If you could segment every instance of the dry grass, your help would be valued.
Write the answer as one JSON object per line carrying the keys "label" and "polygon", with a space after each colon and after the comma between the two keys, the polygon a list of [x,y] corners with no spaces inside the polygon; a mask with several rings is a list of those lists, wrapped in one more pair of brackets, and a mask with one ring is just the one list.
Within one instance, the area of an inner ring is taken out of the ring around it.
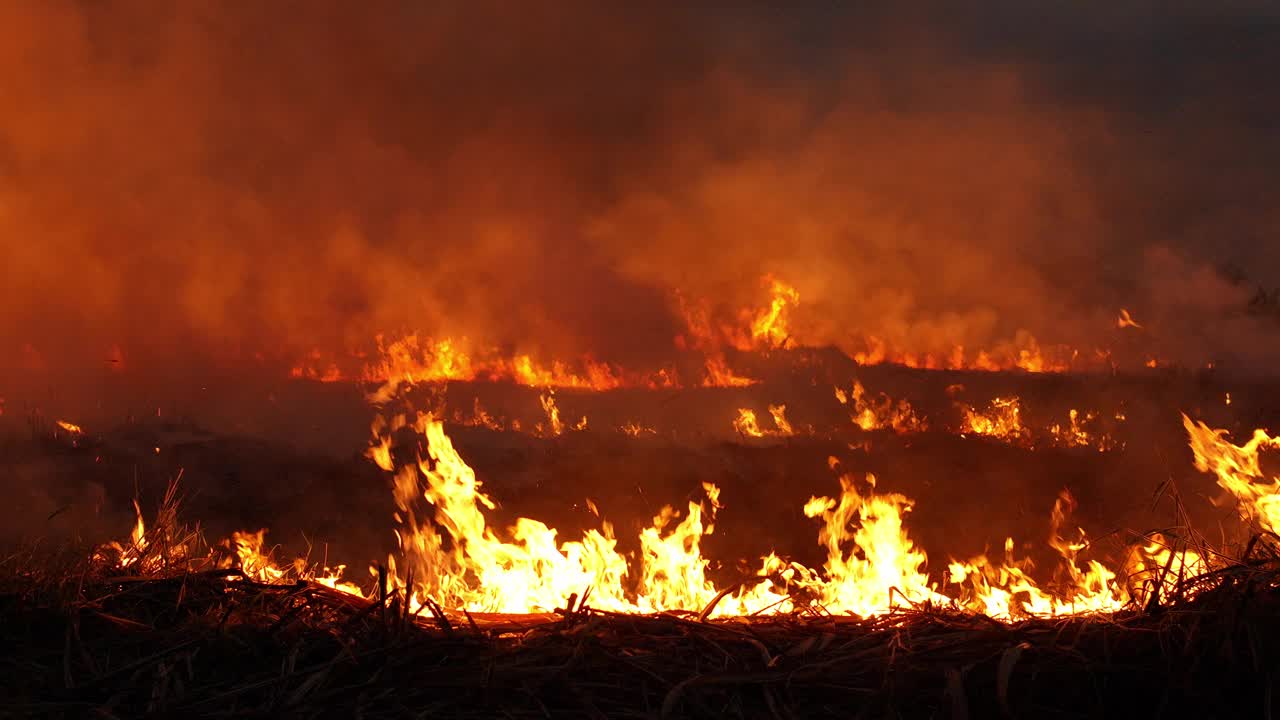
{"label": "dry grass", "polygon": [[1245,560],[1194,581],[1200,592],[1116,616],[1029,620],[1012,625],[935,608],[919,608],[870,619],[809,614],[705,622],[695,614],[624,616],[573,606],[546,617],[450,616],[436,609],[411,617],[394,592],[370,602],[303,580],[281,586],[255,582],[213,554],[194,559],[177,540],[194,541],[193,534],[163,532],[129,573],[114,555],[13,556],[4,561],[0,589],[0,696],[6,699],[0,715],[18,717],[431,717],[522,718],[705,717],[792,718],[828,717],[1269,717],[1273,680],[1280,665],[1280,565],[1264,541],[1252,546]]}

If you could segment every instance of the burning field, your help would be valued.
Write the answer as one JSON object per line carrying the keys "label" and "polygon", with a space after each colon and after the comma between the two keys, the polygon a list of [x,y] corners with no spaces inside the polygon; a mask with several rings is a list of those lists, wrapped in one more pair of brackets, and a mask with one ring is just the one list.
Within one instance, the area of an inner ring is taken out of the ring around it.
{"label": "burning field", "polygon": [[[704,355],[690,384],[674,368],[650,374],[571,360],[538,367],[527,357],[479,356],[450,341],[386,340],[358,376],[298,370],[220,395],[236,412],[201,425],[164,408],[99,427],[77,417],[53,419],[34,407],[7,432],[8,479],[24,510],[9,526],[2,612],[14,663],[5,690],[19,715],[215,715],[680,716],[803,717],[836,714],[979,717],[1003,714],[1108,715],[1123,708],[1172,714],[1269,709],[1280,583],[1276,538],[1280,479],[1267,469],[1280,440],[1241,421],[1276,422],[1261,402],[1276,390],[1204,370],[935,367],[880,363],[790,341],[789,316],[804,307],[793,287],[771,278],[760,303],[737,314],[743,324],[693,338]],[[232,431],[253,395],[278,432]],[[310,431],[315,443],[288,442]]]}
{"label": "burning field", "polygon": [[0,717],[1184,717],[1273,717],[1280,664],[1280,298],[1274,195],[1280,163],[1269,69],[1280,70],[1280,24],[1272,7],[1243,2],[1218,10],[1060,4],[890,7],[679,4],[338,2],[195,5],[56,0],[0,4],[0,491]]}

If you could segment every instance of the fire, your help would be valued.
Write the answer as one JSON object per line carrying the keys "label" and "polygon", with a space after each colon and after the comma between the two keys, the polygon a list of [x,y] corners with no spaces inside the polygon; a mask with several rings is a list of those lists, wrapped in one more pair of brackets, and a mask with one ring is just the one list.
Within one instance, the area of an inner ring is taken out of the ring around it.
{"label": "fire", "polygon": [[473,398],[473,405],[470,415],[464,415],[461,410],[454,410],[454,421],[459,424],[474,427],[481,427],[495,431],[500,431],[504,429],[503,422],[491,415],[481,404],[479,398]]}
{"label": "fire", "polygon": [[540,403],[547,417],[547,423],[545,427],[540,423],[536,426],[540,434],[551,436],[558,436],[562,434],[564,426],[560,418],[559,408],[556,404],[553,392],[549,392],[540,396]]}
{"label": "fire", "polygon": [[1280,476],[1267,476],[1261,466],[1260,455],[1263,450],[1280,448],[1280,437],[1272,437],[1264,429],[1256,429],[1252,437],[1243,445],[1236,445],[1226,439],[1227,431],[1222,429],[1212,429],[1203,422],[1194,422],[1184,414],[1183,423],[1188,434],[1196,468],[1202,472],[1210,472],[1216,475],[1218,484],[1233,495],[1240,504],[1241,515],[1248,521],[1256,523],[1262,528],[1273,533],[1280,531]]}
{"label": "fire", "polygon": [[567,363],[557,360],[548,365],[541,364],[528,354],[518,354],[504,358],[495,350],[473,350],[465,339],[421,339],[415,333],[388,343],[381,337],[377,338],[380,360],[365,367],[362,377],[363,381],[380,384],[376,398],[384,401],[393,396],[402,385],[473,380],[506,381],[531,387],[554,388],[579,388],[601,391],[626,386],[659,387],[671,384],[671,374],[666,371],[643,376],[623,377],[619,370],[590,358],[580,359],[575,370]]}
{"label": "fire", "polygon": [[110,547],[119,553],[119,561],[121,566],[127,568],[133,565],[147,548],[146,527],[139,502],[135,499],[133,503],[136,517],[136,521],[130,535],[130,545],[126,547],[117,542],[110,543]]}
{"label": "fire", "polygon": [[[964,403],[957,403],[962,415],[959,433],[963,435],[973,434],[998,439],[1010,444],[1031,448],[1048,446],[1071,448],[1089,447],[1104,452],[1122,448],[1124,444],[1100,427],[1100,415],[1094,411],[1082,412],[1074,408],[1069,410],[1066,423],[1054,422],[1044,428],[1033,429],[1024,422],[1022,402],[1018,397],[1002,398],[996,396],[985,410],[978,410]],[[1115,422],[1123,422],[1126,416],[1121,412],[1115,412]]]}
{"label": "fire", "polygon": [[[951,564],[949,578],[965,591],[955,598],[944,594],[927,574],[927,558],[909,537],[904,520],[913,503],[903,495],[877,493],[875,476],[867,475],[864,492],[849,475],[842,476],[840,498],[816,497],[804,505],[806,516],[822,519],[819,541],[828,556],[821,572],[770,554],[762,561],[756,582],[725,593],[707,578],[708,561],[701,553],[701,538],[713,532],[712,520],[721,507],[719,488],[704,483],[705,502],[689,502],[684,512],[665,506],[640,536],[641,552],[634,565],[618,552],[612,527],[607,521],[578,540],[557,542],[555,530],[527,517],[518,519],[505,540],[487,526],[483,511],[496,507],[469,466],[460,457],[437,419],[420,414],[412,427],[425,438],[426,456],[395,471],[398,532],[407,574],[395,580],[423,603],[428,596],[445,607],[502,612],[546,611],[562,605],[571,594],[583,598],[589,587],[592,606],[617,611],[699,610],[719,596],[715,614],[739,614],[764,610],[786,612],[802,605],[867,616],[922,602],[965,607],[1001,618],[1115,610],[1127,603],[1127,592],[1115,582],[1115,574],[1094,560],[1080,566],[1078,556],[1086,546],[1083,534],[1069,542],[1061,531],[1074,502],[1064,493],[1053,510],[1049,543],[1063,555],[1066,576],[1053,593],[1041,589],[1027,574],[1028,564],[1011,560],[996,566],[983,559]],[[419,520],[419,499],[434,507],[432,522]],[[628,578],[635,578],[634,591],[625,590]]]}
{"label": "fire", "polygon": [[[993,372],[1017,369],[1032,373],[1059,373],[1071,371],[1078,365],[1089,367],[1091,361],[1081,360],[1080,353],[1065,346],[1042,347],[1034,335],[1025,331],[1018,331],[1012,340],[999,343],[989,348],[972,353],[962,346],[940,347],[931,352],[910,352],[893,347],[881,337],[869,336],[853,346],[847,354],[859,365],[897,364],[921,369],[975,370]],[[1105,357],[1092,364],[1099,364]]]}
{"label": "fire", "polygon": [[657,431],[654,428],[642,425],[636,421],[629,421],[619,428],[625,434],[632,437],[638,437],[642,435],[656,435]]}
{"label": "fire", "polygon": [[764,433],[760,430],[755,411],[745,408],[738,409],[738,416],[733,423],[734,429],[740,434],[749,437],[763,437]]}
{"label": "fire", "polygon": [[[826,550],[825,577],[794,563],[783,574],[784,579],[813,596],[828,611],[870,616],[894,607],[926,601],[947,603],[947,598],[935,593],[925,572],[926,555],[916,548],[904,529],[903,517],[913,504],[905,496],[894,494],[860,494],[851,476],[841,476],[842,493],[839,500],[826,497],[814,497],[803,507],[806,516],[824,521],[817,540]],[[875,488],[875,476],[868,474],[865,479],[868,486]]]}
{"label": "fire", "polygon": [[1180,582],[1202,576],[1213,569],[1209,559],[1203,554],[1178,543],[1162,533],[1153,533],[1146,544],[1135,546],[1126,562],[1125,569],[1131,594],[1145,602],[1150,599],[1153,593],[1158,594],[1158,599],[1164,599],[1177,588]]}
{"label": "fire", "polygon": [[706,375],[702,386],[709,387],[745,387],[757,384],[757,380],[738,375],[728,367],[723,357],[719,355],[706,359],[705,366]]}
{"label": "fire", "polygon": [[1028,436],[1028,431],[1022,424],[1020,399],[1016,397],[1006,398],[996,397],[985,411],[978,411],[967,405],[961,404],[962,417],[961,434],[974,434],[993,437],[1012,442],[1023,442]]}
{"label": "fire", "polygon": [[[536,388],[569,388],[602,391],[625,387],[672,388],[683,386],[675,370],[676,360],[660,368],[625,368],[590,357],[556,358],[537,357],[526,352],[501,351],[491,344],[455,336],[430,337],[411,334],[394,339],[377,336],[377,360],[363,364],[363,371],[353,376],[345,375],[337,363],[316,350],[289,371],[292,377],[330,382],[351,379],[380,385],[389,398],[401,384],[455,381],[485,381],[510,382]],[[673,292],[675,308],[684,319],[685,327],[673,340],[680,352],[700,355],[703,377],[687,381],[709,387],[743,387],[759,382],[731,365],[736,353],[761,353],[780,348],[826,346],[827,339],[797,337],[794,323],[800,306],[800,293],[793,285],[773,275],[764,276],[768,296],[762,305],[751,305],[734,312],[705,300],[691,302],[677,291]],[[860,365],[898,364],[913,368],[994,371],[1020,370],[1031,373],[1054,373],[1093,369],[1115,369],[1110,350],[1099,348],[1084,352],[1061,344],[1044,345],[1029,331],[1021,330],[980,349],[942,343],[924,348],[908,337],[883,338],[872,334],[840,344],[843,352]],[[1124,307],[1116,322],[1120,328],[1143,328]],[[350,352],[353,357],[364,358],[364,353]]]}
{"label": "fire", "polygon": [[[593,608],[637,612],[671,608],[701,607],[718,593],[704,575],[708,562],[700,555],[700,538],[713,530],[705,521],[718,506],[718,488],[705,486],[709,504],[690,502],[683,520],[673,522],[680,514],[671,507],[664,508],[640,537],[642,550],[636,594],[629,598],[624,590],[631,570],[625,557],[617,552],[612,526],[605,521],[599,530],[588,530],[579,541],[558,542],[557,531],[532,518],[519,518],[503,540],[486,522],[483,511],[497,506],[483,491],[472,469],[461,459],[439,421],[428,415],[419,415],[413,426],[424,438],[427,455],[398,469],[395,476],[398,529],[405,575],[393,580],[400,587],[408,589],[420,604],[429,597],[445,607],[490,612],[533,612],[554,610],[572,595],[585,598],[588,591]],[[434,508],[432,522],[419,519],[420,499]],[[726,607],[742,610],[740,599],[730,601]]]}
{"label": "fire", "polygon": [[234,532],[229,540],[224,543],[225,547],[236,559],[240,568],[252,579],[266,583],[277,582],[286,576],[286,571],[278,568],[269,553],[263,554],[266,530],[261,529],[256,531],[242,531]]}
{"label": "fire", "polygon": [[705,374],[702,383],[703,387],[743,387],[755,384],[757,380],[739,375],[729,366],[725,356],[724,346],[734,334],[734,329],[716,328],[711,321],[710,312],[705,303],[689,303],[682,295],[677,293],[676,299],[687,330],[675,338],[677,347],[702,353]]}
{"label": "fire", "polygon": [[56,425],[63,430],[73,435],[81,435],[85,433],[79,425],[62,420],[56,421]]}
{"label": "fire", "polygon": [[[1092,447],[1101,452],[1105,452],[1117,448],[1119,444],[1108,434],[1091,432],[1086,428],[1097,421],[1097,414],[1090,412],[1081,414],[1077,409],[1070,409],[1068,415],[1068,422],[1065,426],[1054,422],[1049,428],[1049,435],[1054,445],[1061,447]],[[1122,420],[1123,416],[1117,414],[1117,420]]]}
{"label": "fire", "polygon": [[758,311],[750,323],[750,333],[751,341],[744,349],[749,349],[754,346],[781,347],[791,336],[788,328],[789,310],[799,304],[799,294],[795,288],[775,278],[767,277],[766,280],[770,285],[772,297],[768,306]]}
{"label": "fire", "polygon": [[899,434],[922,432],[927,429],[927,423],[916,415],[909,402],[901,400],[896,403],[882,393],[875,399],[869,399],[866,391],[859,381],[855,380],[851,392],[846,394],[840,387],[835,388],[835,397],[842,404],[853,404],[852,421],[864,431],[890,429]]}
{"label": "fire", "polygon": [[739,408],[737,417],[733,422],[733,429],[742,436],[757,438],[769,436],[785,437],[794,435],[795,431],[785,414],[786,408],[784,404],[768,405],[768,410],[776,428],[772,430],[761,428],[756,412],[747,408]]}
{"label": "fire", "polygon": [[1117,320],[1117,328],[1120,329],[1130,328],[1137,329],[1143,329],[1143,325],[1140,324],[1133,319],[1129,311],[1125,308],[1121,308],[1119,316]]}
{"label": "fire", "polygon": [[777,430],[777,434],[784,436],[789,436],[794,434],[794,430],[785,415],[786,407],[783,403],[778,405],[769,405],[768,410],[775,423]]}
{"label": "fire", "polygon": [[[1116,611],[1212,570],[1208,556],[1155,533],[1131,549],[1122,575],[1085,555],[1089,544],[1082,530],[1067,531],[1075,500],[1062,491],[1050,514],[1047,542],[1062,558],[1054,584],[1042,586],[1031,577],[1031,561],[1015,557],[1013,538],[1006,539],[1004,560],[951,560],[943,577],[931,576],[926,555],[911,538],[906,524],[914,502],[903,494],[879,492],[875,476],[841,475],[839,497],[812,497],[803,507],[806,516],[819,520],[818,542],[827,557],[820,571],[770,554],[762,559],[754,579],[720,588],[709,577],[710,560],[702,554],[702,539],[714,532],[714,520],[723,507],[719,487],[704,482],[702,498],[680,508],[664,506],[639,534],[640,552],[631,559],[619,552],[613,528],[607,520],[573,540],[562,540],[556,530],[533,518],[520,518],[506,530],[491,528],[484,514],[497,506],[434,415],[418,413],[375,420],[369,456],[392,476],[399,553],[389,558],[386,572],[390,589],[405,592],[414,611],[431,601],[448,610],[519,613],[552,611],[576,596],[597,609],[625,612],[691,611],[721,616],[802,610],[874,616],[905,606],[926,604],[980,612],[998,620]],[[1268,529],[1274,529],[1278,478],[1260,482],[1259,452],[1280,443],[1260,429],[1246,446],[1232,445],[1224,433],[1183,417],[1199,469],[1215,471],[1221,483],[1248,504],[1246,514]],[[237,532],[221,545],[223,556],[254,580],[276,584],[303,578],[345,592],[360,594],[359,588],[341,578],[343,567],[314,570],[301,561],[281,567],[275,563],[262,530]],[[109,545],[122,568],[138,563],[153,545],[136,501],[137,521],[129,542]],[[402,431],[417,434],[418,457],[405,461],[392,451],[392,437]],[[588,499],[587,505],[598,518],[600,510]],[[171,507],[172,485],[164,506]]]}

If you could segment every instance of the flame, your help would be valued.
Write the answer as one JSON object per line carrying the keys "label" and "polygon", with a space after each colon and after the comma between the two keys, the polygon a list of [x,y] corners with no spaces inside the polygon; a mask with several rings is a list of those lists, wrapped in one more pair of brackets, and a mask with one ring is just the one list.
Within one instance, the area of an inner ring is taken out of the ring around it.
{"label": "flame", "polygon": [[495,349],[474,349],[466,339],[444,338],[440,339],[424,338],[411,334],[388,343],[381,335],[377,339],[380,361],[365,366],[361,379],[380,385],[372,399],[379,404],[395,396],[401,385],[475,380],[506,381],[531,387],[552,388],[576,388],[603,391],[625,386],[662,387],[672,385],[672,373],[665,369],[655,373],[624,376],[622,371],[586,356],[576,363],[576,367],[556,359],[549,365],[542,364],[526,353],[503,358]]}
{"label": "flame", "polygon": [[703,387],[743,387],[755,385],[758,381],[754,379],[737,375],[728,366],[722,355],[715,355],[706,359],[705,364],[706,375],[703,383]]}
{"label": "flame", "polygon": [[847,394],[839,387],[835,388],[836,399],[842,404],[853,403],[852,421],[864,431],[890,429],[899,434],[922,432],[927,429],[927,423],[916,415],[909,402],[902,400],[895,403],[882,393],[874,400],[868,398],[867,392],[860,382],[855,380],[851,392]]}
{"label": "flame", "polygon": [[651,427],[642,425],[635,421],[630,421],[619,428],[622,432],[632,437],[638,437],[643,434],[656,435],[657,431]]}
{"label": "flame", "polygon": [[1168,598],[1183,581],[1205,575],[1213,569],[1209,559],[1204,555],[1177,543],[1162,533],[1153,533],[1146,544],[1135,546],[1126,561],[1125,569],[1131,594],[1146,603],[1155,593],[1159,601]]}
{"label": "flame", "polygon": [[[1023,421],[1021,400],[1017,397],[1003,398],[995,397],[985,410],[980,411],[964,403],[957,403],[962,415],[959,432],[962,436],[972,434],[998,439],[1010,444],[1030,448],[1049,446],[1072,448],[1081,447],[1091,447],[1102,453],[1121,448],[1123,444],[1098,427],[1099,415],[1094,412],[1082,412],[1074,408],[1069,410],[1066,423],[1053,422],[1042,432],[1038,430],[1034,433]],[[1122,412],[1116,412],[1114,416],[1117,422],[1122,422],[1126,419]]]}
{"label": "flame", "polygon": [[1022,425],[1020,399],[1016,397],[1006,398],[995,397],[985,411],[978,411],[968,405],[960,404],[962,415],[961,434],[974,434],[993,437],[1012,442],[1023,442],[1028,436],[1028,430]]}
{"label": "flame", "polygon": [[1012,537],[1005,540],[1005,562],[993,565],[983,556],[967,562],[953,561],[949,566],[950,581],[962,587],[965,605],[995,618],[1014,619],[1030,616],[1050,616],[1086,613],[1114,612],[1126,606],[1130,599],[1126,588],[1116,581],[1117,574],[1095,560],[1089,560],[1082,570],[1077,557],[1088,545],[1083,530],[1077,530],[1077,539],[1071,542],[1062,536],[1062,529],[1075,506],[1073,497],[1064,489],[1052,509],[1048,544],[1060,554],[1065,575],[1051,593],[1043,589],[1027,574],[1033,566],[1029,559],[1018,560],[1014,555]]}
{"label": "flame", "polygon": [[790,309],[799,304],[799,294],[794,287],[772,277],[765,277],[770,286],[771,298],[769,305],[756,312],[749,326],[751,342],[739,344],[740,349],[749,349],[760,346],[769,347],[781,347],[790,337],[788,322]]}
{"label": "flame", "polygon": [[1223,429],[1212,429],[1201,421],[1194,422],[1183,413],[1183,424],[1188,433],[1196,467],[1200,472],[1210,472],[1216,475],[1218,484],[1237,498],[1242,517],[1273,533],[1280,531],[1280,476],[1267,477],[1261,467],[1260,455],[1263,450],[1280,448],[1280,437],[1272,437],[1264,429],[1256,429],[1252,437],[1243,445],[1236,445],[1226,439],[1227,431]]}
{"label": "flame", "polygon": [[78,425],[62,420],[56,421],[56,425],[68,433],[75,435],[80,435],[84,434],[83,429]]}
{"label": "flame", "polygon": [[[501,351],[492,345],[462,337],[446,336],[435,338],[412,334],[393,339],[377,336],[377,361],[364,364],[363,371],[348,378],[336,362],[316,350],[290,370],[290,376],[330,382],[351,378],[383,386],[381,403],[393,396],[398,385],[452,381],[500,381],[540,388],[557,387],[601,391],[625,387],[681,387],[674,366],[645,369],[624,368],[586,356],[566,359],[536,357],[527,353]],[[796,287],[773,275],[764,276],[768,301],[738,310],[736,318],[723,305],[713,308],[706,300],[691,302],[676,290],[673,294],[677,312],[684,318],[686,328],[673,339],[680,350],[699,354],[704,373],[700,385],[739,388],[759,382],[732,367],[725,351],[758,352],[779,348],[826,346],[827,339],[797,337],[793,322],[801,297]],[[842,351],[861,366],[891,363],[919,369],[1002,371],[1018,369],[1029,373],[1056,373],[1089,369],[1114,369],[1111,351],[1099,348],[1083,352],[1062,344],[1044,345],[1030,332],[1018,329],[1013,335],[976,350],[959,345],[940,344],[922,348],[908,337],[886,338],[870,335],[842,343]],[[1142,328],[1123,307],[1117,321],[1118,327]],[[348,351],[351,356],[363,358],[363,353]]]}
{"label": "flame", "polygon": [[734,429],[740,434],[749,437],[763,437],[764,435],[760,428],[757,420],[756,413],[752,410],[741,407],[738,411],[738,416],[733,423]]}
{"label": "flame", "polygon": [[747,408],[739,408],[737,417],[733,422],[733,427],[736,432],[743,436],[756,438],[770,436],[778,436],[783,437],[795,435],[795,430],[785,416],[786,407],[784,404],[768,405],[768,411],[774,422],[776,428],[772,430],[761,428],[755,411]]}
{"label": "flame", "polygon": [[544,427],[540,422],[537,426],[541,434],[552,436],[560,436],[563,432],[564,426],[560,418],[559,408],[556,404],[553,390],[540,396],[540,403],[543,410],[547,417],[547,425]]}
{"label": "flame", "polygon": [[[1068,415],[1068,424],[1062,425],[1055,423],[1049,427],[1049,434],[1052,439],[1052,444],[1061,447],[1092,447],[1101,452],[1105,452],[1121,446],[1111,436],[1105,433],[1091,433],[1086,427],[1097,420],[1097,415],[1091,412],[1082,414],[1077,409],[1070,409]],[[1123,414],[1116,414],[1117,420],[1123,421]]]}
{"label": "flame", "polygon": [[1130,328],[1137,329],[1143,329],[1143,326],[1134,320],[1127,309],[1121,307],[1119,316],[1117,320],[1117,328],[1120,329]]}
{"label": "flame", "polygon": [[[556,530],[535,519],[521,518],[503,532],[489,526],[485,514],[496,507],[435,416],[418,412],[411,420],[403,415],[374,421],[370,457],[392,475],[400,553],[387,559],[389,589],[404,592],[414,610],[431,600],[450,610],[520,613],[551,611],[575,596],[599,609],[623,612],[700,611],[720,616],[807,610],[874,616],[908,605],[925,604],[981,612],[999,620],[1115,611],[1159,593],[1162,597],[1213,567],[1206,555],[1155,533],[1131,549],[1124,567],[1128,582],[1097,560],[1084,558],[1090,543],[1081,529],[1067,530],[1076,501],[1063,490],[1051,511],[1047,543],[1061,558],[1053,584],[1040,586],[1031,576],[1031,560],[1015,556],[1013,538],[1005,539],[1003,560],[993,562],[984,555],[967,561],[951,560],[941,584],[929,574],[926,554],[911,539],[906,521],[914,502],[902,494],[878,492],[875,476],[868,474],[860,485],[850,474],[840,475],[840,497],[812,497],[804,506],[805,515],[821,521],[817,539],[827,558],[819,570],[769,554],[762,559],[754,579],[722,589],[709,578],[710,561],[702,554],[701,539],[713,533],[715,516],[722,508],[720,488],[704,482],[702,499],[688,502],[682,509],[666,505],[638,535],[640,551],[632,561],[618,551],[612,526],[606,520],[576,540],[561,541]],[[1218,473],[1220,483],[1241,499],[1245,515],[1274,530],[1278,478],[1260,482],[1259,452],[1280,443],[1260,429],[1244,447],[1225,441],[1225,433],[1184,417],[1198,468]],[[304,578],[340,591],[361,594],[357,586],[342,579],[344,567],[311,569],[302,560],[282,567],[274,562],[263,530],[235,532],[222,546],[224,554],[251,579],[274,584]],[[129,545],[111,543],[121,567],[135,565],[151,544],[139,504],[135,501],[136,522]],[[410,429],[421,439],[417,460],[401,462],[391,450],[392,435]],[[599,518],[599,508],[588,498],[587,507]],[[164,507],[171,506],[172,486]]]}
{"label": "flame", "polygon": [[777,434],[783,436],[789,436],[794,434],[793,428],[785,416],[786,407],[783,403],[778,405],[769,405],[768,410],[774,421],[777,429]]}
{"label": "flame", "polygon": [[[667,506],[642,533],[638,591],[632,599],[625,596],[625,581],[631,572],[625,557],[618,553],[611,525],[605,521],[599,530],[588,530],[579,541],[557,542],[557,531],[534,519],[519,518],[504,540],[486,524],[483,509],[495,509],[470,467],[459,456],[439,421],[428,415],[419,415],[413,427],[426,439],[427,457],[399,469],[394,478],[402,556],[413,579],[410,591],[419,603],[429,597],[448,607],[488,612],[529,612],[553,610],[573,594],[583,598],[589,592],[593,608],[635,612],[677,607],[700,607],[718,593],[705,574],[707,562],[700,554],[700,537],[711,532],[704,503],[691,502],[683,520],[671,526],[678,513]],[[419,498],[434,507],[433,523],[418,520]],[[718,508],[718,489],[709,485],[705,488],[711,508]],[[410,582],[408,574],[394,579],[402,589]],[[741,598],[726,606],[741,610]]]}
{"label": "flame", "polygon": [[993,372],[1017,369],[1032,373],[1059,373],[1071,371],[1077,364],[1099,363],[1107,359],[1106,355],[1096,361],[1082,361],[1079,352],[1065,346],[1042,347],[1033,334],[1019,330],[1012,339],[972,353],[962,346],[943,347],[931,352],[910,352],[895,348],[883,339],[875,336],[868,336],[847,350],[847,354],[858,364],[864,366],[895,364],[921,369],[975,370]]}
{"label": "flame", "polygon": [[474,427],[481,427],[495,431],[500,431],[504,429],[503,422],[497,419],[484,409],[480,402],[479,398],[473,398],[473,406],[469,416],[464,415],[461,410],[454,410],[454,421],[462,425]]}
{"label": "flame", "polygon": [[[133,505],[135,510],[136,520],[130,536],[132,543],[130,550],[133,554],[134,559],[140,553],[146,549],[146,528],[141,509],[138,500],[134,498]],[[132,562],[132,558],[127,562],[122,561],[122,566],[127,567]]]}
{"label": "flame", "polygon": [[114,556],[115,560],[121,568],[134,568],[144,556],[149,545],[147,537],[146,526],[138,500],[134,498],[133,503],[136,519],[127,545],[118,541],[113,541],[106,544],[95,555],[101,559],[108,553]]}
{"label": "flame", "polygon": [[[805,514],[823,521],[818,538],[828,557],[820,571],[770,555],[762,560],[755,583],[745,583],[735,592],[722,592],[707,576],[709,561],[701,554],[701,538],[712,533],[714,515],[721,507],[719,488],[704,483],[705,501],[688,503],[684,511],[664,506],[639,536],[641,550],[633,567],[617,550],[612,527],[606,522],[574,541],[558,542],[556,531],[533,519],[518,518],[505,540],[485,524],[484,511],[496,507],[469,466],[458,455],[439,420],[420,414],[413,426],[425,439],[426,457],[398,469],[394,480],[402,557],[414,578],[395,576],[399,588],[413,582],[410,591],[419,604],[429,597],[446,607],[497,612],[534,612],[555,609],[571,595],[590,596],[593,607],[628,612],[701,609],[718,597],[715,615],[731,615],[766,610],[786,613],[802,605],[867,616],[922,602],[958,606],[1003,618],[1116,610],[1128,601],[1127,591],[1115,582],[1116,575],[1096,561],[1078,561],[1087,543],[1081,531],[1075,540],[1064,540],[1062,529],[1075,502],[1065,492],[1053,509],[1049,542],[1063,556],[1064,576],[1053,592],[1042,589],[1028,576],[1029,562],[1012,560],[1012,540],[1007,541],[1008,561],[995,566],[982,558],[951,565],[948,577],[964,591],[954,598],[942,593],[926,573],[927,558],[907,534],[905,519],[913,501],[899,494],[875,492],[875,476],[866,476],[867,491],[860,491],[851,475],[842,475],[840,498],[814,497],[805,505]],[[434,508],[432,522],[419,520],[420,499]],[[634,590],[624,590],[633,577]]]}
{"label": "flame", "polygon": [[256,531],[236,531],[225,544],[227,548],[236,558],[239,566],[249,578],[266,583],[277,582],[286,576],[286,571],[278,568],[270,556],[263,553],[266,532],[264,528]]}
{"label": "flame", "polygon": [[[818,541],[826,548],[825,579],[809,569],[793,564],[782,574],[789,584],[806,592],[828,611],[870,616],[906,604],[927,601],[946,602],[947,598],[934,592],[924,571],[927,556],[916,548],[904,529],[903,517],[913,503],[900,494],[859,494],[851,475],[840,478],[842,493],[839,500],[826,497],[812,497],[804,507],[805,516],[823,519]],[[865,482],[874,489],[875,476],[868,474]]]}

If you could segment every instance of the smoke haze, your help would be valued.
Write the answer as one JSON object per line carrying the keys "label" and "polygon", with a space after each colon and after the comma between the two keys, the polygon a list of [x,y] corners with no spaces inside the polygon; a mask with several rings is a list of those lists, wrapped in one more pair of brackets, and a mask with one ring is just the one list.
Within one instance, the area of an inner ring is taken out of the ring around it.
{"label": "smoke haze", "polygon": [[1042,342],[1090,348],[1116,344],[1115,313],[1126,306],[1145,327],[1144,352],[1193,366],[1228,356],[1245,367],[1269,367],[1280,349],[1275,318],[1245,311],[1257,285],[1280,285],[1280,224],[1273,201],[1280,165],[1280,101],[1271,79],[1280,68],[1280,20],[1267,4],[1220,3],[1210,11],[1131,1],[1103,8],[1072,3],[933,3],[892,11],[813,3],[800,10],[691,4],[681,8],[589,2],[535,3],[306,2],[177,4],[51,0],[0,5],[0,302],[0,366],[56,368],[113,361],[135,369],[196,362],[233,365],[257,354],[287,360],[319,347],[337,353],[368,346],[376,334],[412,331],[473,337],[502,347],[647,365],[668,357],[682,325],[673,293],[709,300],[726,311],[760,302],[764,274],[785,278],[801,292],[795,333],[807,343],[851,346],[872,335],[913,353],[996,346],[1029,332]]}

